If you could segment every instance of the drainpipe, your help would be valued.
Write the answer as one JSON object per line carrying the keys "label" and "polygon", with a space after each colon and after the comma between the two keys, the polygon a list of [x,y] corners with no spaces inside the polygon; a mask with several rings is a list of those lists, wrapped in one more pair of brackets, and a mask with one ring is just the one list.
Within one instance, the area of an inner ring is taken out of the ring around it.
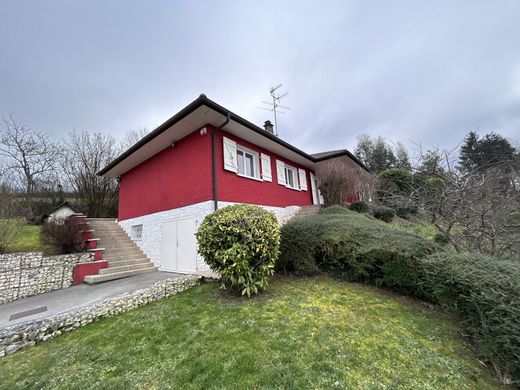
{"label": "drainpipe", "polygon": [[218,208],[218,202],[217,179],[217,142],[216,135],[218,130],[220,130],[229,123],[230,119],[230,114],[228,111],[226,120],[220,125],[216,128],[213,129],[212,136],[212,172],[213,190],[214,210],[216,211]]}

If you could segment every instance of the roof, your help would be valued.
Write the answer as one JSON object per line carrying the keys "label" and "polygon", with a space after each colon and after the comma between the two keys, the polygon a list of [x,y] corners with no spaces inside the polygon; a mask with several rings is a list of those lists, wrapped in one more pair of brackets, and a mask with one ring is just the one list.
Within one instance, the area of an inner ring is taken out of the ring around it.
{"label": "roof", "polygon": [[[278,137],[257,126],[201,94],[199,97],[144,137],[101,170],[98,174],[112,177],[116,177],[131,169],[190,133],[195,129],[210,124],[218,127],[229,116],[229,123],[223,128],[227,131],[233,133],[255,144],[261,143],[264,148],[273,152],[284,155],[305,166],[312,167],[314,163],[326,159],[313,157]],[[348,151],[341,151],[346,153],[365,169],[364,165]]]}
{"label": "roof", "polygon": [[328,151],[312,154],[311,155],[316,162],[323,161],[325,160],[343,156],[347,156],[359,165],[363,169],[370,173],[370,171],[363,162],[349,151],[345,149],[340,150],[336,150]]}
{"label": "roof", "polygon": [[80,212],[67,201],[65,201],[46,214],[44,215],[49,215],[53,213],[63,207],[67,207],[74,211],[75,213],[79,213]]}

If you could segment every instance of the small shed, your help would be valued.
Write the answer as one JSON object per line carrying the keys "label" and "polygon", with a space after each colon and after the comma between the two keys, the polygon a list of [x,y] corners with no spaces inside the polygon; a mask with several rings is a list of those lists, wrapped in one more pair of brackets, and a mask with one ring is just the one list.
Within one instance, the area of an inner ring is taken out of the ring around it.
{"label": "small shed", "polygon": [[43,221],[58,222],[63,222],[69,217],[74,214],[78,214],[80,212],[75,208],[68,202],[64,202],[58,206],[50,212],[43,216]]}

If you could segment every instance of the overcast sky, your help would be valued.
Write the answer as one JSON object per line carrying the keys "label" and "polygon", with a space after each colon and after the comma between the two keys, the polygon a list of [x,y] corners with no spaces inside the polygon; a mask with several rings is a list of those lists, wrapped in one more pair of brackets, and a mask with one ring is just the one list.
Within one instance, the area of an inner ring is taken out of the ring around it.
{"label": "overcast sky", "polygon": [[272,114],[257,108],[267,99],[269,85],[280,83],[289,94],[284,103],[292,109],[279,119],[280,137],[309,152],[343,148],[353,149],[359,134],[381,135],[412,148],[411,142],[422,142],[424,147],[452,147],[469,131],[479,129],[481,133],[496,131],[516,142],[520,137],[520,1],[308,1],[108,1],[50,1],[0,0],[0,116],[13,112],[19,122],[46,131],[58,139],[73,129],[103,132],[119,137],[129,130],[141,128],[153,129],[202,93],[259,126]]}

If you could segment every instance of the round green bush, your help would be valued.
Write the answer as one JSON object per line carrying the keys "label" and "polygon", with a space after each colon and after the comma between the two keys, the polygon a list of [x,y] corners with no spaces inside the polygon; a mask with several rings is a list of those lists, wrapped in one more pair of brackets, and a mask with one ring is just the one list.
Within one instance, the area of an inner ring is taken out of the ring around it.
{"label": "round green bush", "polygon": [[256,294],[267,286],[267,277],[273,274],[275,263],[279,255],[280,239],[280,229],[276,217],[270,212],[257,206],[240,204],[229,206],[218,210],[205,217],[196,235],[199,246],[199,252],[209,266],[220,274],[222,281],[222,287],[236,293],[249,296]]}
{"label": "round green bush", "polygon": [[381,206],[379,207],[375,207],[372,212],[374,217],[388,223],[392,222],[397,212],[393,209],[388,207]]}
{"label": "round green bush", "polygon": [[365,213],[369,211],[369,206],[366,202],[361,200],[362,201],[354,202],[352,203],[349,208],[353,211],[355,211],[359,213]]}

